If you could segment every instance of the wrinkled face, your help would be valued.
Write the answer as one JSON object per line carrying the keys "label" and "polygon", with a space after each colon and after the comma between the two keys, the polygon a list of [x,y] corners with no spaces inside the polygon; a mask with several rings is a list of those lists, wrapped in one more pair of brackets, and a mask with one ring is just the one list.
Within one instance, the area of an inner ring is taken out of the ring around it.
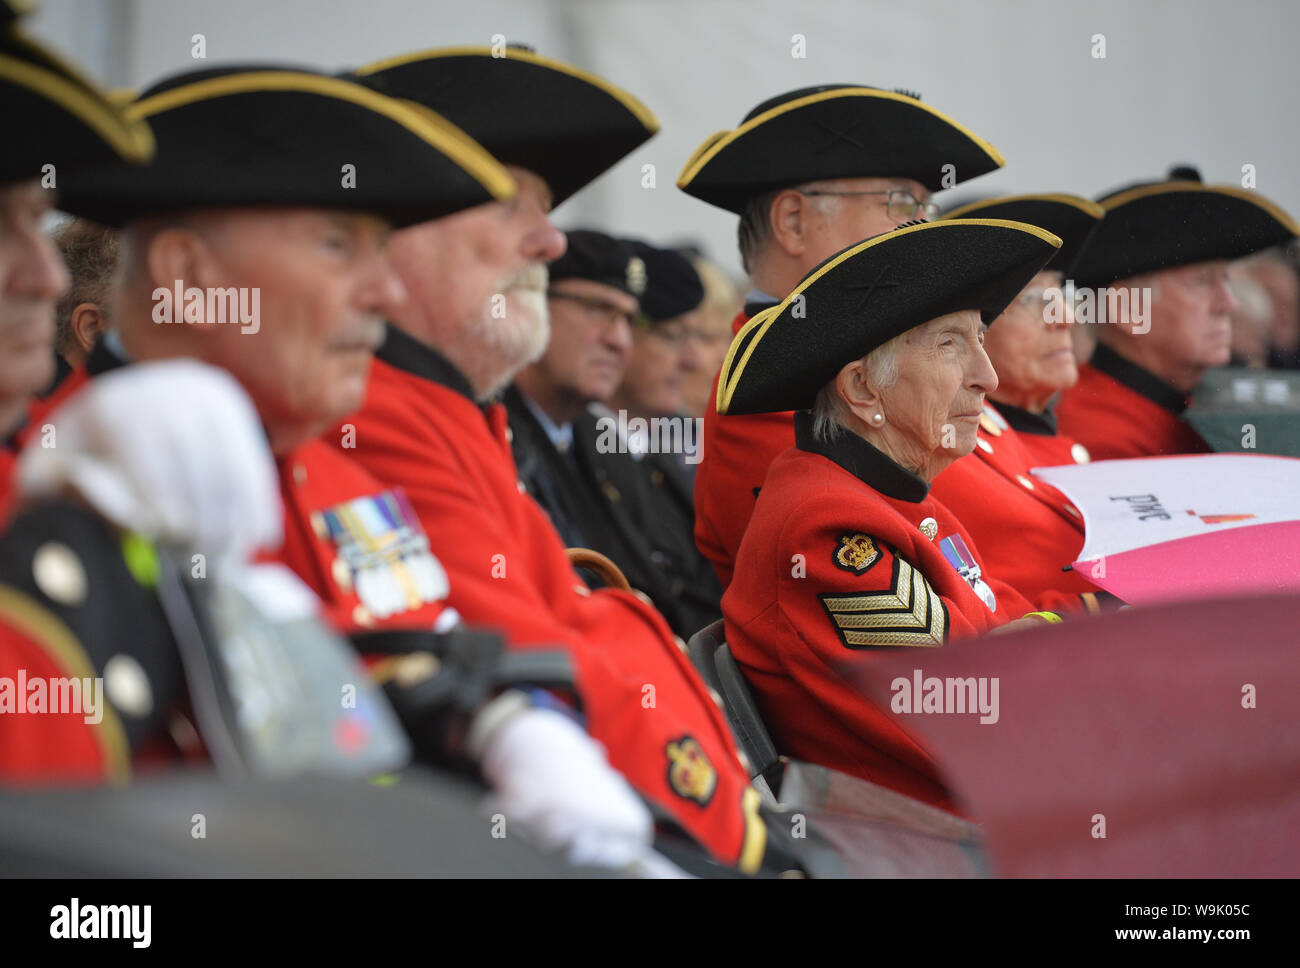
{"label": "wrinkled face", "polygon": [[620,394],[637,413],[655,416],[678,415],[686,410],[684,392],[688,377],[702,367],[702,356],[699,349],[698,328],[702,314],[698,310],[658,324],[649,329],[636,329],[630,361]]}
{"label": "wrinkled face", "polygon": [[807,260],[809,268],[844,248],[918,218],[924,218],[923,214],[907,206],[901,194],[893,194],[894,204],[890,205],[891,193],[908,193],[917,202],[928,203],[931,193],[922,185],[909,178],[836,178],[804,185],[804,192],[870,192],[874,194],[822,195],[807,199],[820,204],[814,206],[815,215],[809,224]]}
{"label": "wrinkled face", "polygon": [[622,380],[631,355],[633,322],[638,310],[637,300],[621,290],[589,280],[570,278],[557,281],[551,286],[549,304],[552,338],[536,368],[538,377],[566,398],[584,403],[608,400]]}
{"label": "wrinkled face", "polygon": [[1148,277],[1154,288],[1149,332],[1130,338],[1151,342],[1151,351],[1177,367],[1204,368],[1224,365],[1229,361],[1232,331],[1231,314],[1237,304],[1229,286],[1228,261],[1211,261],[1159,271]]}
{"label": "wrinkled face", "polygon": [[384,316],[403,295],[401,284],[385,256],[387,224],[372,216],[304,209],[255,210],[202,214],[193,221],[203,244],[194,279],[186,279],[186,285],[204,287],[237,287],[248,307],[257,292],[257,326],[210,325],[198,327],[208,342],[206,359],[231,371],[248,390],[278,452],[284,439],[293,444],[322,430],[362,406],[372,354],[382,342]]}
{"label": "wrinkled face", "polygon": [[41,230],[41,221],[50,208],[51,197],[35,180],[0,187],[0,402],[25,399],[44,389],[54,377],[55,306],[58,298],[69,285],[68,274],[52,241]]}
{"label": "wrinkled face", "polygon": [[954,460],[973,451],[985,394],[996,389],[999,381],[984,350],[984,327],[977,311],[967,310],[934,319],[906,333],[897,352],[898,378],[894,385],[880,392],[886,428],[914,455],[930,461],[936,453]]}
{"label": "wrinkled face", "polygon": [[[1071,310],[1060,296],[1061,277],[1059,272],[1045,271],[1039,273],[987,330],[984,347],[998,375],[997,399],[1027,409],[1035,409],[1056,393],[1069,388],[1077,381],[1078,373],[1072,345],[1070,326],[1073,321]],[[1048,313],[1049,297],[1062,309],[1059,321]]]}
{"label": "wrinkled face", "polygon": [[409,332],[438,349],[466,374],[480,397],[507,383],[519,369],[538,358],[547,345],[546,264],[564,254],[566,237],[550,223],[551,192],[542,178],[520,167],[506,166],[518,185],[517,197],[507,202],[493,202],[395,233],[389,253],[409,296],[393,317]]}

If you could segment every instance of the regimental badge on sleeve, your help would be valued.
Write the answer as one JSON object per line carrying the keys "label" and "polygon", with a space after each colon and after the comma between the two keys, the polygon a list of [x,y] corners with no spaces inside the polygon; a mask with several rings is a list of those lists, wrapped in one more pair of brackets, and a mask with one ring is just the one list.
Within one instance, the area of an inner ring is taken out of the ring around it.
{"label": "regimental badge on sleeve", "polygon": [[902,557],[895,555],[890,588],[884,591],[860,594],[823,594],[818,596],[839,638],[848,649],[884,646],[914,646],[931,647],[944,645],[949,621],[945,606],[923,575]]}
{"label": "regimental badge on sleeve", "polygon": [[707,805],[711,799],[717,784],[717,773],[704,751],[696,740],[688,735],[667,743],[666,752],[668,760],[668,781],[671,789],[680,796],[698,803],[702,807]]}
{"label": "regimental badge on sleeve", "polygon": [[880,554],[872,538],[862,533],[846,533],[839,537],[837,547],[832,556],[834,565],[842,569],[859,575],[864,573],[880,558]]}

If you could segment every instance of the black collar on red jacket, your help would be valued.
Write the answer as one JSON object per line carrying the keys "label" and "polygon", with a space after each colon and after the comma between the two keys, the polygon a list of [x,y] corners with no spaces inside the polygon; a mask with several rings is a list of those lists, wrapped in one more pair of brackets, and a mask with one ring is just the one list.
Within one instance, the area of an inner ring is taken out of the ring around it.
{"label": "black collar on red jacket", "polygon": [[1185,394],[1147,370],[1124,358],[1099,342],[1090,361],[1090,365],[1113,378],[1130,389],[1176,415],[1180,415],[1187,409],[1188,401]]}
{"label": "black collar on red jacket", "polygon": [[65,360],[61,354],[54,352],[55,366],[55,374],[51,382],[38,396],[43,399],[53,394],[67,377],[73,372],[73,367]]}
{"label": "black collar on red jacket", "polygon": [[1035,413],[998,401],[991,401],[1010,426],[1018,432],[1041,436],[1056,436],[1058,432],[1056,416],[1050,406],[1041,413]]}
{"label": "black collar on red jacket", "polygon": [[814,439],[812,432],[813,420],[811,412],[801,411],[794,414],[795,446],[799,449],[825,457],[840,466],[875,490],[889,497],[917,504],[926,499],[930,485],[907,470],[862,438],[849,431],[842,431],[829,442]]}
{"label": "black collar on red jacket", "polygon": [[95,377],[127,365],[127,361],[119,356],[108,345],[108,341],[102,335],[93,346],[86,360],[86,369],[89,376]]}
{"label": "black collar on red jacket", "polygon": [[407,334],[391,323],[387,323],[385,341],[376,353],[378,359],[400,370],[444,386],[474,401],[473,389],[467,377],[452,363],[435,349]]}

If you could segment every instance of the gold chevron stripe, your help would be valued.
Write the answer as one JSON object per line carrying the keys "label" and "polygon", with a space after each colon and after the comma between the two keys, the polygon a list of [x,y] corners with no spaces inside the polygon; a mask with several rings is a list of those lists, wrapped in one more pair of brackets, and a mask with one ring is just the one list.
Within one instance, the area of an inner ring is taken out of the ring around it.
{"label": "gold chevron stripe", "polygon": [[877,646],[942,646],[947,630],[946,611],[942,602],[922,574],[901,558],[896,557],[892,587],[885,592],[856,595],[823,595],[819,597],[843,643],[850,648]]}

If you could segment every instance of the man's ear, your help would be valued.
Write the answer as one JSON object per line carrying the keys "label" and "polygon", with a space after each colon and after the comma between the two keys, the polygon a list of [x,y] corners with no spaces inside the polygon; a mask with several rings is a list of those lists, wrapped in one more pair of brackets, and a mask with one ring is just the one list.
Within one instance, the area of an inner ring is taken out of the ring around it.
{"label": "man's ear", "polygon": [[176,226],[162,229],[149,240],[146,261],[151,283],[155,288],[160,287],[172,290],[179,281],[185,287],[203,287],[211,256],[210,250],[202,238],[194,231],[185,227]]}
{"label": "man's ear", "polygon": [[787,255],[796,258],[804,255],[807,247],[808,216],[810,212],[809,199],[794,189],[788,189],[779,193],[773,201],[769,210],[769,222],[773,240]]}
{"label": "man's ear", "polygon": [[103,311],[96,303],[86,302],[77,305],[72,311],[69,322],[71,334],[83,353],[89,353],[101,332],[107,329],[107,322]]}

